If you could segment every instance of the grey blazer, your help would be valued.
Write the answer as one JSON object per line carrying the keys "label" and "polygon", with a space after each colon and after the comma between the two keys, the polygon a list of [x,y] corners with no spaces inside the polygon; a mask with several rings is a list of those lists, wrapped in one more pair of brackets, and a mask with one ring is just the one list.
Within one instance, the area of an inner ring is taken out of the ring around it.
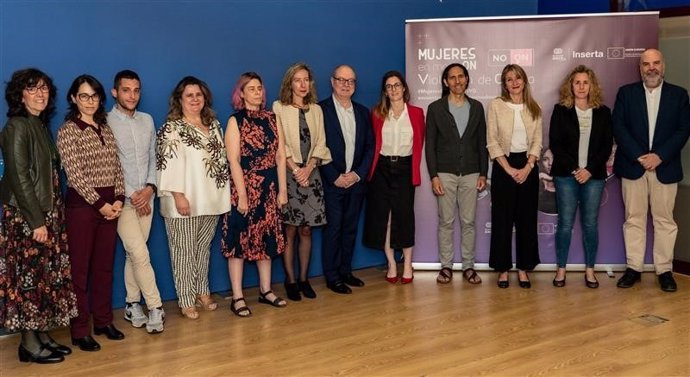
{"label": "grey blazer", "polygon": [[462,135],[459,134],[455,121],[449,110],[448,97],[446,96],[433,102],[428,106],[426,120],[426,148],[425,153],[427,166],[430,178],[436,177],[439,172],[460,175],[477,173],[481,176],[487,176],[488,170],[488,152],[486,146],[486,124],[483,106],[480,102],[469,97],[465,97],[470,105],[470,113],[467,127]]}

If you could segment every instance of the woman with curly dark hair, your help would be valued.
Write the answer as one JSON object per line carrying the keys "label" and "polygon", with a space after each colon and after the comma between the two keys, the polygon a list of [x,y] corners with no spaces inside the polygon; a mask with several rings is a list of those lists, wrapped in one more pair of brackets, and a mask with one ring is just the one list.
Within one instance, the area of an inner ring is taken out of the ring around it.
{"label": "woman with curly dark hair", "polygon": [[5,95],[8,106],[8,120],[0,135],[0,144],[3,152],[5,171],[0,186],[3,216],[0,225],[0,303],[0,325],[11,331],[21,330],[21,343],[17,352],[21,362],[56,363],[64,360],[64,355],[71,354],[71,349],[54,341],[46,332],[52,328],[66,326],[71,318],[76,316],[76,299],[72,287],[69,257],[67,253],[67,238],[64,228],[64,205],[60,194],[58,178],[59,157],[48,127],[49,118],[53,115],[56,90],[51,80],[45,73],[33,68],[16,71],[7,85]]}

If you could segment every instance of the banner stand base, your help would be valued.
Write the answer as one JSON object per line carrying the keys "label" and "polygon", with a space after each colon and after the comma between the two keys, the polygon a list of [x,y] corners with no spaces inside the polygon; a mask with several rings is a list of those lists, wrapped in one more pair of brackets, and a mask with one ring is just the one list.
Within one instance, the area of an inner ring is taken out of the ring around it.
{"label": "banner stand base", "polygon": [[[609,264],[604,263],[595,265],[595,271],[611,273],[615,271],[624,272],[628,266],[624,264]],[[423,262],[413,262],[412,265],[415,270],[423,271],[426,270],[441,270],[441,264],[437,262],[433,263]],[[557,271],[557,264],[540,264],[532,271]],[[489,263],[475,263],[474,269],[478,271],[493,271],[493,269],[489,267]],[[585,271],[585,264],[569,264],[566,266],[568,271]],[[654,271],[654,264],[644,264],[644,271]],[[453,263],[453,270],[462,271],[462,263]]]}

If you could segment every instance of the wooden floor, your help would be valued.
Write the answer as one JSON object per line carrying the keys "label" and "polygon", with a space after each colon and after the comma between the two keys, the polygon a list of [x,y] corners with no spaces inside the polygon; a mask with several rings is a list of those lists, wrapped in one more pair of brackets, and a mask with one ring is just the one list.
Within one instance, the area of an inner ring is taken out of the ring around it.
{"label": "wooden floor", "polygon": [[[592,290],[584,287],[582,273],[570,273],[566,288],[557,289],[551,286],[552,272],[536,272],[532,274],[533,289],[519,289],[515,273],[511,273],[511,288],[502,290],[496,287],[494,273],[480,272],[485,283],[471,287],[457,272],[452,285],[440,286],[435,281],[436,272],[416,272],[414,284],[393,286],[383,280],[385,272],[369,268],[356,274],[366,281],[366,288],[354,289],[354,294],[343,296],[329,292],[319,278],[313,281],[319,298],[290,304],[285,310],[258,304],[256,292],[246,292],[254,315],[246,320],[235,317],[228,309],[229,301],[223,301],[220,310],[203,313],[198,321],[185,320],[179,315],[174,302],[166,303],[167,316],[165,333],[150,336],[142,329],[135,329],[122,319],[122,310],[115,311],[116,325],[127,334],[125,341],[112,341],[96,336],[103,349],[92,354],[77,349],[60,365],[39,365],[17,362],[18,335],[0,338],[0,376],[5,377],[36,376],[311,376],[335,375],[378,376],[690,376],[690,277],[676,275],[680,291],[673,293],[661,292],[653,273],[643,273],[642,283],[631,289],[616,289],[614,280],[599,273],[600,289]],[[69,332],[64,329],[53,333],[58,341],[69,343]],[[668,321],[658,324],[657,316]]]}

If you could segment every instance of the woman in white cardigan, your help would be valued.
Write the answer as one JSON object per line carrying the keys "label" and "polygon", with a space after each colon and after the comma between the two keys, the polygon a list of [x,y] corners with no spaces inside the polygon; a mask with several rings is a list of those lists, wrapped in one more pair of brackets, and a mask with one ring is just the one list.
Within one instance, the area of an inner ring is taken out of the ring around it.
{"label": "woman in white cardigan", "polygon": [[[326,145],[322,109],[316,104],[317,98],[311,69],[305,63],[296,63],[289,67],[283,78],[279,93],[279,99],[273,103],[273,110],[276,115],[277,123],[284,136],[286,152],[288,176],[288,204],[284,207],[283,220],[286,225],[287,245],[284,256],[284,265],[286,277],[285,286],[287,296],[290,300],[299,301],[302,295],[308,298],[315,298],[316,294],[308,281],[308,270],[311,252],[311,227],[325,225],[326,221],[322,182],[317,166],[331,162],[330,152]],[[299,280],[296,279],[294,269],[296,236],[298,234]]]}
{"label": "woman in white cardigan", "polygon": [[501,96],[491,101],[487,114],[487,147],[490,157],[493,161],[491,191],[491,199],[492,231],[490,249],[490,266],[499,273],[497,285],[501,288],[509,288],[508,272],[512,267],[512,230],[515,226],[516,248],[516,263],[520,288],[530,288],[531,284],[527,272],[540,263],[538,248],[537,226],[538,190],[538,168],[535,170],[535,163],[539,158],[542,145],[542,119],[540,107],[532,97],[529,81],[524,70],[519,65],[509,64],[503,70],[501,76]]}

